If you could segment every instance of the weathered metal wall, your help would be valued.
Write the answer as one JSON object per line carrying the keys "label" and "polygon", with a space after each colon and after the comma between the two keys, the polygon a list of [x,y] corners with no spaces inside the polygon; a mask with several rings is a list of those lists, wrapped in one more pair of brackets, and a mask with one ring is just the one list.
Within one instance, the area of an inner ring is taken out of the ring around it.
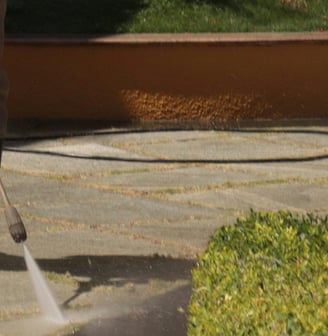
{"label": "weathered metal wall", "polygon": [[159,42],[153,41],[133,42],[133,38],[124,43],[109,39],[101,42],[40,41],[8,40],[5,49],[5,65],[9,76],[11,87],[8,105],[11,118],[62,119],[92,119],[114,121],[147,120],[184,120],[215,119],[219,121],[230,120],[328,118],[328,41],[316,43],[312,41],[277,40],[266,43],[257,40],[247,41],[199,41],[195,40],[175,42],[168,40]]}

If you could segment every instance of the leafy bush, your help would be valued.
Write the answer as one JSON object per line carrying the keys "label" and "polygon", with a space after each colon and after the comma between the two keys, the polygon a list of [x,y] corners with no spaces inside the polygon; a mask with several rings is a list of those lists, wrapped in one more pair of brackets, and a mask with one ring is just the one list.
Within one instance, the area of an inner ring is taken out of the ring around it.
{"label": "leafy bush", "polygon": [[307,8],[307,1],[305,0],[280,0],[282,4],[286,5],[294,9],[299,9],[306,10]]}
{"label": "leafy bush", "polygon": [[311,215],[301,217],[285,212],[263,214],[252,211],[248,217],[238,220],[235,226],[220,227],[210,241],[207,250],[201,257],[196,269],[193,270],[193,295],[189,307],[188,336],[249,335],[315,335],[319,336],[328,335],[328,218],[322,218]]}

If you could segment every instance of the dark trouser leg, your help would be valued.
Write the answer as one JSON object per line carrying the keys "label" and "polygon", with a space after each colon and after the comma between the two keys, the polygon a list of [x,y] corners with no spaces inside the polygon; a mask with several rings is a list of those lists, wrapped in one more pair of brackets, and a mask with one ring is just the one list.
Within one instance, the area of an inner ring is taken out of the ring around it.
{"label": "dark trouser leg", "polygon": [[8,83],[7,78],[2,66],[2,58],[4,43],[4,26],[6,7],[6,0],[0,0],[0,163],[1,165],[2,147],[3,141],[5,136],[7,124],[7,117],[6,100],[8,93]]}
{"label": "dark trouser leg", "polygon": [[[19,243],[26,240],[26,233],[24,225],[16,209],[10,204],[5,192],[2,184],[0,179],[1,188],[4,200],[6,204],[5,207],[5,215],[8,225],[10,233],[15,242]],[[0,69],[0,146],[0,162],[1,164],[2,149],[3,139],[4,141],[7,125],[7,117],[6,100],[8,92],[8,85],[7,78],[4,72],[2,66]],[[1,65],[4,43],[4,24],[6,8],[6,0],[0,0],[0,65]]]}

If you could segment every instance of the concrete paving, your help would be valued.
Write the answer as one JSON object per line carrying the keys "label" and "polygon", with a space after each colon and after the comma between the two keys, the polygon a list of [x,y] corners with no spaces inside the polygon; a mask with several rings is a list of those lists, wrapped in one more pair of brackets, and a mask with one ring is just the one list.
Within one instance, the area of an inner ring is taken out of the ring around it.
{"label": "concrete paving", "polygon": [[233,132],[223,131],[164,131],[142,132],[129,129],[111,129],[81,136],[11,140],[5,144],[1,176],[9,197],[24,219],[28,233],[28,246],[43,272],[57,300],[72,323],[62,327],[43,319],[25,266],[22,248],[14,243],[8,234],[2,211],[0,218],[0,335],[10,336],[23,335],[41,336],[46,335],[186,335],[186,313],[191,291],[191,270],[198,256],[204,251],[209,238],[220,225],[232,225],[238,217],[247,214],[250,208],[267,211],[285,209],[302,214],[309,212],[324,215],[328,213],[328,127],[305,127]]}

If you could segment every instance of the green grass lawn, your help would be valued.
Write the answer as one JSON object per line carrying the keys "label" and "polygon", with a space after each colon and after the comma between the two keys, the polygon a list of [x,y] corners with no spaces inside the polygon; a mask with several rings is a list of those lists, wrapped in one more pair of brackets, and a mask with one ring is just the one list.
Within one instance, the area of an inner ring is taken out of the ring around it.
{"label": "green grass lawn", "polygon": [[8,0],[8,7],[6,25],[7,34],[21,33],[26,34],[106,34],[123,33],[206,32],[239,32],[282,31],[309,31],[328,30],[328,0],[322,0],[28,0]]}

